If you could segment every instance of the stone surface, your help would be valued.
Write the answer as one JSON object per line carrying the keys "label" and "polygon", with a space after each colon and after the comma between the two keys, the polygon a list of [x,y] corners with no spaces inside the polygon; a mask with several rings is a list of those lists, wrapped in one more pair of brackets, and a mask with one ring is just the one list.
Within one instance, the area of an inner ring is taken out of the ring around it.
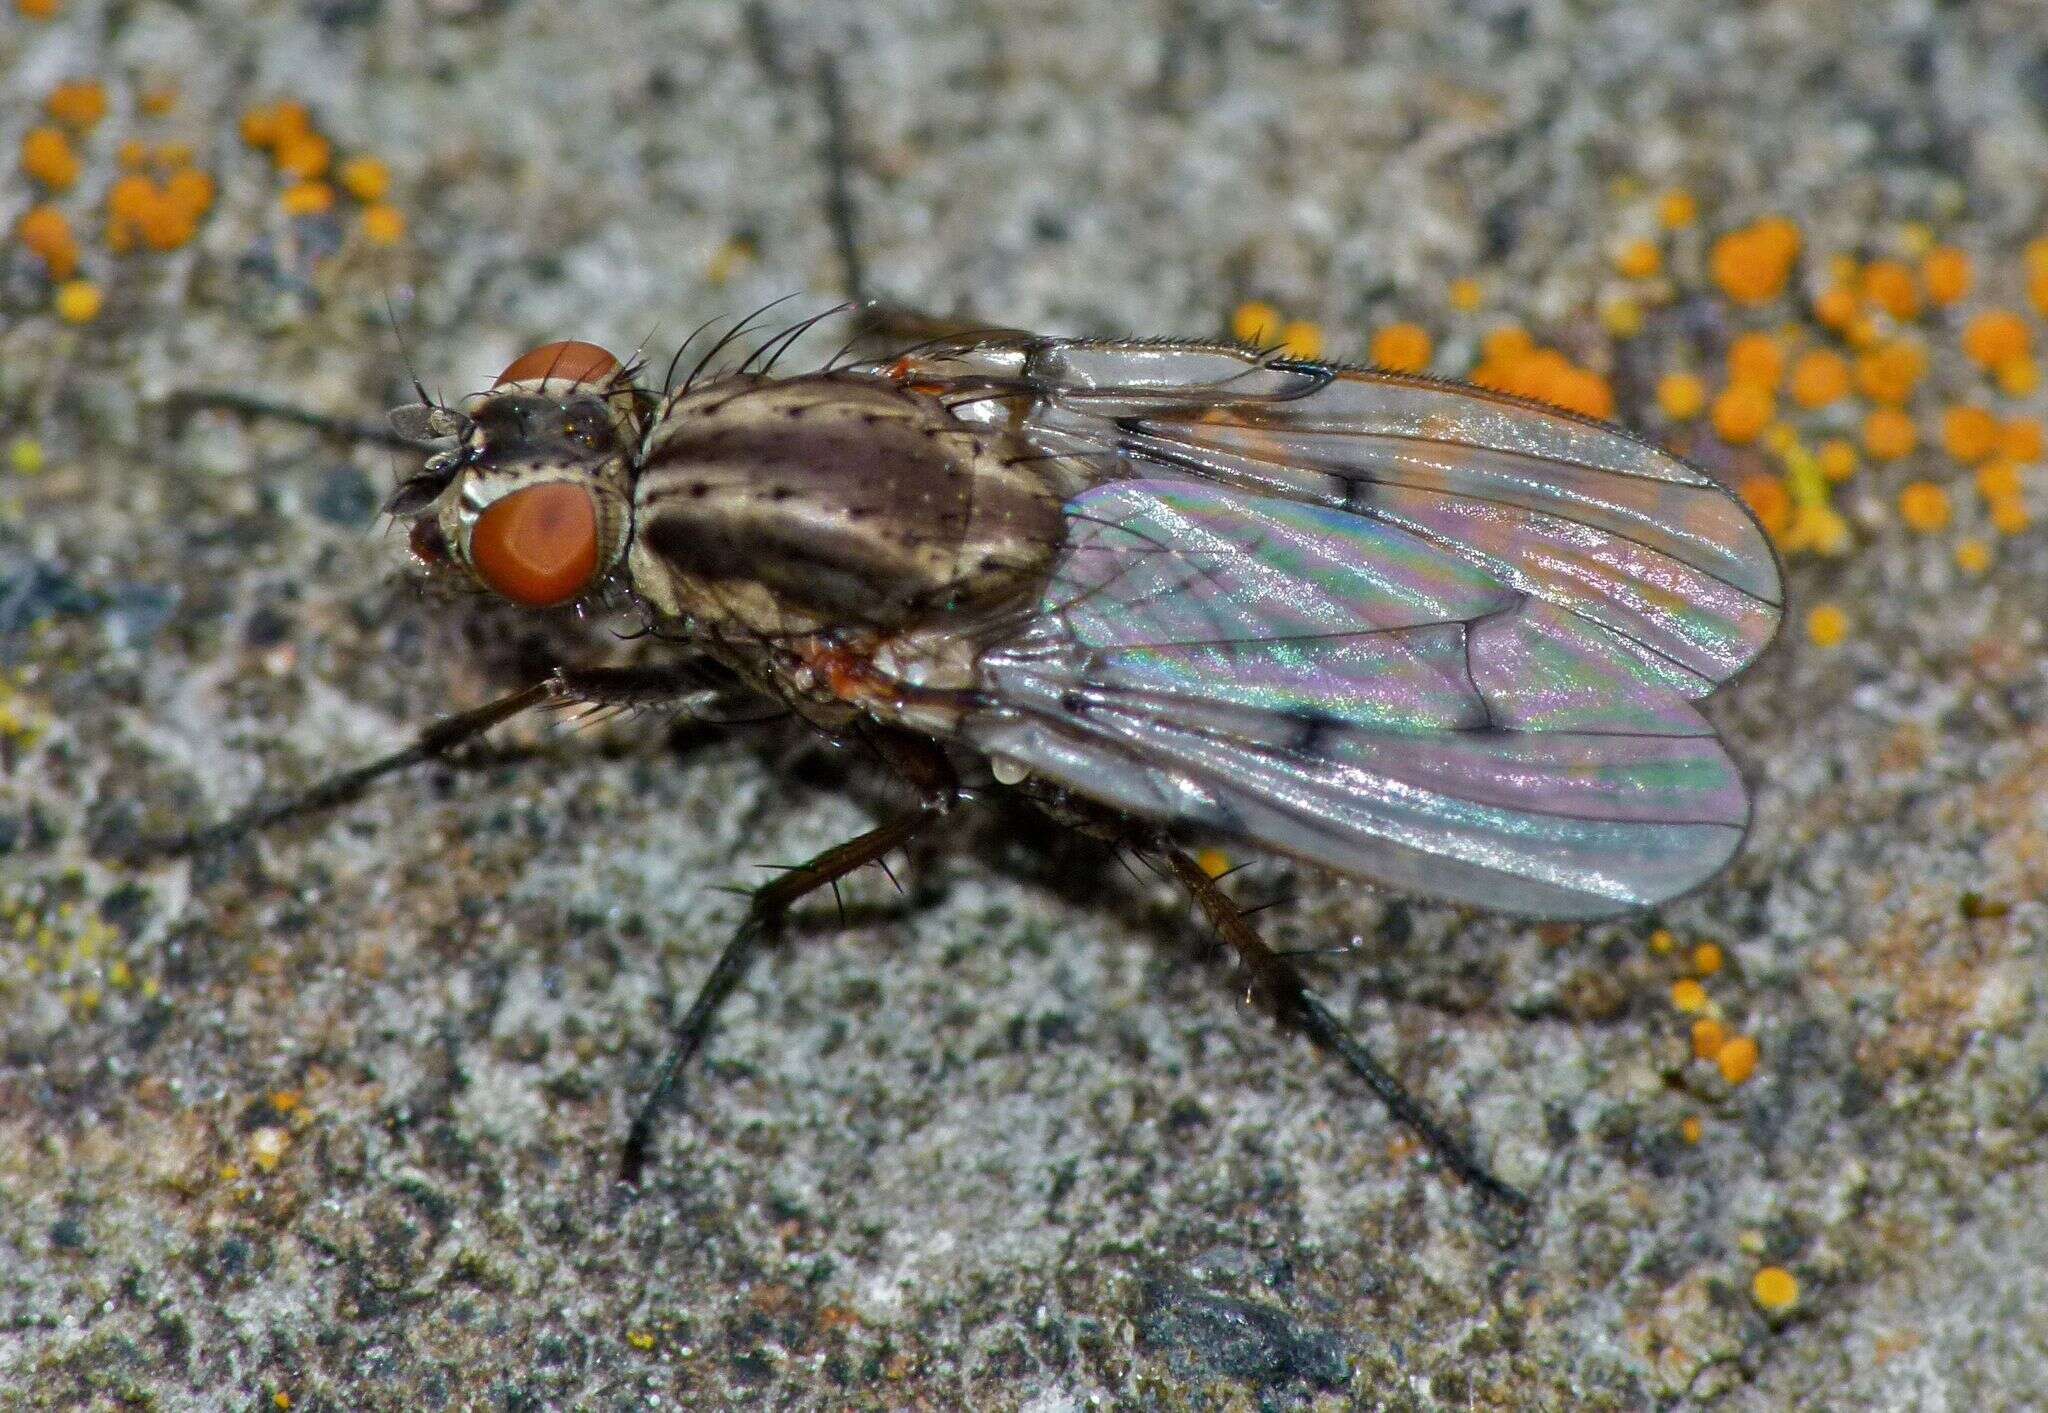
{"label": "stone surface", "polygon": [[[740,911],[730,888],[859,830],[887,797],[857,759],[788,728],[506,727],[492,751],[202,860],[123,867],[117,847],[389,749],[412,726],[606,640],[415,591],[371,509],[402,458],[272,420],[165,413],[175,389],[224,388],[359,420],[408,397],[405,357],[438,389],[478,387],[526,344],[571,335],[664,354],[700,320],[793,293],[811,310],[847,293],[827,209],[819,55],[841,72],[868,291],[918,308],[1061,332],[1216,332],[1247,296],[1321,322],[1336,356],[1397,315],[1444,329],[1447,361],[1503,313],[1579,338],[1608,275],[1616,180],[1691,187],[1716,226],[1781,209],[1819,250],[1857,247],[1904,219],[1935,222],[2007,279],[2048,189],[2048,61],[2033,4],[1557,3],[862,5],[395,3],[68,4],[54,22],[0,21],[0,137],[13,152],[37,92],[77,74],[108,75],[118,99],[87,173],[104,184],[138,84],[175,79],[183,101],[154,131],[194,143],[222,196],[194,248],[91,268],[109,295],[96,324],[59,327],[15,249],[0,272],[0,418],[44,463],[0,472],[0,902],[0,1402],[29,1407],[1570,1407],[2008,1407],[2048,1397],[2048,1025],[2039,996],[2048,929],[2048,536],[2015,537],[1982,580],[1891,525],[1844,560],[1794,566],[1793,616],[1823,597],[1853,608],[1854,636],[1829,654],[1796,633],[1714,709],[1760,786],[1753,843],[1729,877],[1654,919],[1562,932],[1456,913],[1262,863],[1233,880],[1285,946],[1354,945],[1320,970],[1331,1003],[1541,1205],[1512,1242],[1333,1068],[1238,1001],[1239,983],[1167,892],[1031,822],[1001,814],[846,891],[847,926],[820,908],[730,1004],[637,1201],[610,1185],[621,1133],[677,1006]],[[277,177],[234,133],[245,107],[297,95],[340,149],[387,159],[411,234],[396,252],[277,211]],[[1764,1059],[1738,1089],[1702,1075],[1667,993],[1693,941],[1726,948],[1709,994]],[[1749,1292],[1765,1263],[1800,1276],[1798,1307],[1767,1318]],[[1453,319],[1444,286],[1475,273],[1488,314]],[[9,168],[0,225],[28,200]]]}

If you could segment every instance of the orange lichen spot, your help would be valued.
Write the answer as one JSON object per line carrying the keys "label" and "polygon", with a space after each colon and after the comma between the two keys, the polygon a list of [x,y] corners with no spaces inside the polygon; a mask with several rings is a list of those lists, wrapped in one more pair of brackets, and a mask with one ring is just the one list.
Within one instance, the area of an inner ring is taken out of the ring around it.
{"label": "orange lichen spot", "polygon": [[1989,570],[1994,556],[1991,547],[1986,541],[1974,537],[1958,541],[1953,552],[1955,561],[1959,569],[1968,574],[1981,575]]}
{"label": "orange lichen spot", "polygon": [[1715,284],[1737,304],[1753,305],[1767,302],[1782,293],[1799,254],[1801,239],[1797,226],[1783,217],[1770,217],[1717,238],[1709,252],[1709,269]]}
{"label": "orange lichen spot", "polygon": [[1707,1004],[1707,995],[1705,989],[1696,979],[1684,978],[1673,983],[1670,992],[1670,1000],[1673,1007],[1682,1013],[1693,1014],[1704,1010]]}
{"label": "orange lichen spot", "polygon": [[1978,492],[1988,502],[1994,502],[2002,498],[2017,496],[2021,493],[2021,477],[2018,463],[2002,459],[1987,461],[1976,469],[1974,479]]}
{"label": "orange lichen spot", "polygon": [[2029,301],[2037,313],[2048,315],[2048,269],[2031,270],[2027,276],[2027,292]]}
{"label": "orange lichen spot", "polygon": [[1603,327],[1613,336],[1621,339],[1632,338],[1641,332],[1644,320],[1642,305],[1635,299],[1623,297],[1608,301],[1602,305],[1599,316]]}
{"label": "orange lichen spot", "polygon": [[54,17],[61,8],[61,0],[15,0],[16,12],[28,20],[45,21]]}
{"label": "orange lichen spot", "polygon": [[1781,538],[1791,526],[1793,505],[1789,491],[1781,477],[1765,472],[1755,472],[1743,477],[1738,486],[1738,492],[1764,529],[1774,539]]}
{"label": "orange lichen spot", "polygon": [[287,215],[306,216],[323,214],[332,209],[335,201],[334,189],[328,184],[320,181],[300,181],[288,188],[281,197],[281,204]]}
{"label": "orange lichen spot", "polygon": [[1614,413],[1614,395],[1607,379],[1595,371],[1568,364],[1551,378],[1547,395],[1543,399],[1562,409],[1598,420],[1610,420]]}
{"label": "orange lichen spot", "polygon": [[1876,343],[1857,357],[1856,380],[1859,390],[1871,401],[1893,407],[1905,405],[1927,370],[1927,355],[1920,344],[1906,339],[1891,339]]}
{"label": "orange lichen spot", "polygon": [[273,1110],[281,1114],[287,1114],[300,1107],[303,1097],[299,1091],[291,1090],[276,1090],[267,1097]]}
{"label": "orange lichen spot", "polygon": [[1973,465],[1984,460],[1997,450],[2000,431],[1999,420],[1986,408],[1965,404],[1958,404],[1945,409],[1942,416],[1941,431],[1943,447],[1955,459],[1967,465]]}
{"label": "orange lichen spot", "polygon": [[1901,321],[1916,318],[1920,311],[1920,293],[1912,270],[1902,262],[1882,259],[1870,262],[1863,271],[1863,294],[1867,300],[1893,318]]}
{"label": "orange lichen spot", "polygon": [[1659,928],[1650,933],[1649,946],[1653,952],[1661,955],[1670,953],[1676,947],[1676,938],[1669,929]]}
{"label": "orange lichen spot", "polygon": [[2005,309],[1989,309],[1970,319],[1961,334],[1961,348],[1967,357],[1986,369],[1995,369],[2013,360],[2027,357],[2030,352],[2030,333],[2023,319],[2015,312]]}
{"label": "orange lichen spot", "polygon": [[397,244],[404,236],[406,225],[404,214],[391,205],[381,203],[366,207],[361,218],[361,228],[365,238],[373,245],[385,247]]}
{"label": "orange lichen spot", "polygon": [[139,95],[138,102],[141,110],[146,117],[159,118],[167,116],[175,110],[180,99],[180,92],[174,85],[162,84],[144,89]]}
{"label": "orange lichen spot", "polygon": [[569,482],[548,482],[515,490],[492,503],[476,520],[469,548],[471,561],[481,581],[505,598],[528,607],[550,607],[570,602],[582,595],[597,572],[598,526],[595,504],[586,488]]}
{"label": "orange lichen spot", "polygon": [[25,212],[16,224],[15,235],[19,243],[39,257],[54,280],[66,281],[75,273],[78,263],[78,247],[69,222],[56,206],[41,203]]}
{"label": "orange lichen spot", "polygon": [[1211,879],[1219,878],[1230,871],[1231,865],[1227,854],[1217,848],[1205,848],[1196,855],[1197,866]]}
{"label": "orange lichen spot", "polygon": [[2018,417],[2005,422],[2000,429],[1998,450],[2000,455],[2018,462],[2027,463],[2041,460],[2044,448],[2044,428],[2039,420],[2027,417]]}
{"label": "orange lichen spot", "polygon": [[76,324],[88,323],[98,317],[103,305],[103,296],[98,284],[82,279],[73,279],[60,284],[56,291],[54,307],[59,317],[68,322]]}
{"label": "orange lichen spot", "polygon": [[1696,1059],[1709,1060],[1716,1056],[1727,1039],[1727,1033],[1721,1022],[1709,1017],[1701,1017],[1693,1022],[1690,1031],[1692,1050]]}
{"label": "orange lichen spot", "polygon": [[1323,330],[1318,323],[1306,320],[1290,320],[1281,327],[1279,339],[1280,350],[1285,356],[1303,359],[1314,359],[1321,356],[1324,344]]}
{"label": "orange lichen spot", "polygon": [[1389,325],[1380,329],[1373,335],[1370,346],[1370,360],[1378,367],[1401,373],[1420,373],[1427,369],[1433,353],[1432,339],[1427,330],[1416,324],[1404,322]]}
{"label": "orange lichen spot", "polygon": [[1824,478],[1831,483],[1839,483],[1848,479],[1855,471],[1857,464],[1857,454],[1854,444],[1846,438],[1835,437],[1824,440],[1816,449],[1815,460]]}
{"label": "orange lichen spot", "polygon": [[248,146],[259,149],[268,149],[274,146],[277,140],[279,128],[275,105],[255,105],[243,110],[239,120],[239,132],[243,140]]}
{"label": "orange lichen spot", "polygon": [[2020,496],[1999,497],[1989,503],[1989,515],[1993,528],[2002,535],[2015,536],[2025,532],[2031,524],[2031,516]]}
{"label": "orange lichen spot", "polygon": [[1883,329],[1874,317],[1859,315],[1851,321],[1847,327],[1840,331],[1843,338],[1851,347],[1860,350],[1868,350],[1878,345],[1883,339]]}
{"label": "orange lichen spot", "polygon": [[366,203],[380,202],[389,192],[391,181],[389,169],[384,162],[374,156],[360,155],[343,162],[337,173],[341,184],[356,200]]}
{"label": "orange lichen spot", "polygon": [[183,141],[169,141],[157,145],[154,151],[155,161],[166,168],[177,168],[191,163],[196,155],[191,144]]}
{"label": "orange lichen spot", "polygon": [[1657,385],[1656,396],[1659,407],[1666,416],[1676,421],[1691,420],[1703,410],[1706,398],[1705,383],[1698,377],[1688,373],[1672,373],[1664,376]]}
{"label": "orange lichen spot", "polygon": [[2027,397],[2039,387],[2040,377],[2038,365],[2032,358],[2024,356],[2010,359],[1998,365],[1995,371],[1995,378],[2001,390],[2011,397]]}
{"label": "orange lichen spot", "polygon": [[1846,329],[1858,316],[1861,306],[1855,292],[1846,284],[1836,284],[1821,292],[1813,301],[1813,312],[1817,321],[1825,327],[1839,332]]}
{"label": "orange lichen spot", "polygon": [[1801,354],[1792,365],[1788,387],[1791,400],[1802,409],[1817,409],[1834,403],[1850,393],[1852,378],[1850,366],[1842,356],[1830,349],[1812,349]]}
{"label": "orange lichen spot", "polygon": [[2022,260],[2025,271],[2031,275],[2048,272],[2048,234],[2031,240],[2022,248]]}
{"label": "orange lichen spot", "polygon": [[1777,1314],[1790,1310],[1797,1304],[1799,1297],[1799,1285],[1795,1275],[1781,1267],[1767,1266],[1757,1271],[1752,1281],[1752,1296],[1758,1306],[1768,1313]]}
{"label": "orange lichen spot", "polygon": [[1785,358],[1783,346],[1775,336],[1767,332],[1756,331],[1742,334],[1731,342],[1727,356],[1728,373],[1731,382],[1748,384],[1774,392],[1783,374]]}
{"label": "orange lichen spot", "polygon": [[1655,242],[1641,237],[1624,242],[1612,254],[1612,262],[1617,273],[1629,279],[1644,279],[1656,275],[1662,267],[1662,255]]}
{"label": "orange lichen spot", "polygon": [[1947,527],[1952,515],[1952,505],[1946,490],[1938,484],[1924,480],[1911,482],[1900,491],[1898,507],[1901,518],[1908,528],[1920,533],[1935,533]]}
{"label": "orange lichen spot", "polygon": [[332,156],[332,148],[329,140],[315,132],[307,131],[281,137],[275,151],[275,159],[281,171],[304,180],[318,179],[327,172]]}
{"label": "orange lichen spot", "polygon": [[1665,193],[1658,201],[1657,216],[1660,225],[1667,230],[1678,230],[1692,226],[1698,220],[1698,205],[1696,199],[1688,190],[1674,189]]}
{"label": "orange lichen spot", "polygon": [[203,215],[211,206],[215,196],[215,187],[212,177],[201,168],[186,166],[173,171],[166,179],[163,188],[163,199],[195,219]]}
{"label": "orange lichen spot", "polygon": [[1724,1080],[1731,1085],[1740,1085],[1752,1076],[1760,1059],[1760,1047],[1753,1037],[1737,1035],[1726,1040],[1721,1044],[1713,1058]]}
{"label": "orange lichen spot", "polygon": [[99,81],[87,79],[57,85],[45,99],[45,110],[53,120],[77,130],[88,130],[106,116],[108,106],[105,88]]}
{"label": "orange lichen spot", "polygon": [[1518,325],[1508,324],[1491,330],[1482,338],[1480,347],[1482,362],[1503,366],[1510,364],[1534,352],[1536,347],[1532,335]]}
{"label": "orange lichen spot", "polygon": [[1738,381],[1726,388],[1713,401],[1711,419],[1716,433],[1726,442],[1742,446],[1754,441],[1775,415],[1774,399],[1769,389]]}
{"label": "orange lichen spot", "polygon": [[1702,1120],[1697,1116],[1688,1116],[1679,1124],[1679,1132],[1682,1140],[1688,1144],[1696,1144],[1702,1139],[1704,1128]]}
{"label": "orange lichen spot", "polygon": [[1960,248],[1952,246],[1936,246],[1921,259],[1920,274],[1930,300],[1938,306],[1954,305],[1967,295],[1973,283],[1973,269],[1969,256]]}
{"label": "orange lichen spot", "polygon": [[1276,336],[1282,324],[1282,317],[1278,309],[1270,303],[1254,300],[1241,303],[1233,313],[1231,323],[1233,337],[1246,344],[1264,346],[1268,340]]}
{"label": "orange lichen spot", "polygon": [[122,140],[116,151],[116,160],[121,169],[126,172],[140,172],[149,164],[151,157],[149,146],[138,139],[130,139]]}
{"label": "orange lichen spot", "polygon": [[67,190],[76,183],[83,165],[61,129],[53,126],[40,126],[31,129],[24,135],[20,148],[20,158],[23,171],[36,182],[53,191]]}
{"label": "orange lichen spot", "polygon": [[1469,313],[1477,310],[1483,301],[1483,290],[1479,281],[1468,276],[1451,281],[1447,291],[1447,300],[1453,309],[1462,313]]}
{"label": "orange lichen spot", "polygon": [[1833,648],[1845,640],[1849,627],[1848,615],[1840,606],[1833,603],[1820,603],[1808,611],[1805,624],[1807,637],[1816,647]]}
{"label": "orange lichen spot", "polygon": [[1708,942],[1699,944],[1693,950],[1691,960],[1695,972],[1702,976],[1708,976],[1718,973],[1725,965],[1725,955],[1722,948],[1717,944]]}

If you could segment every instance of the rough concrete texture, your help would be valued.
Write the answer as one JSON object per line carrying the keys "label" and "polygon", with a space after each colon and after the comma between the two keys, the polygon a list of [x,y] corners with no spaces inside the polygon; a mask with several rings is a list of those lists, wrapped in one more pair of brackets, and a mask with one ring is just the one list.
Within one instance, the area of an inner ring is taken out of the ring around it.
{"label": "rough concrete texture", "polygon": [[[195,244],[165,255],[88,259],[108,304],[89,326],[62,325],[20,250],[0,265],[0,419],[43,460],[0,469],[0,705],[0,1404],[52,1408],[1266,1408],[2027,1407],[2048,1398],[2048,1023],[2039,994],[2048,930],[2048,535],[2016,536],[1982,578],[1877,516],[1845,559],[1795,563],[1788,640],[1714,709],[1760,786],[1754,840],[1728,877],[1655,919],[1548,931],[1410,902],[1265,863],[1232,880],[1285,946],[1355,945],[1318,970],[1331,1004],[1540,1205],[1513,1240],[1329,1064],[1240,1002],[1240,983],[1168,892],[1046,828],[1000,814],[845,890],[846,927],[819,908],[729,1006],[637,1200],[610,1185],[621,1133],[678,1002],[701,978],[741,905],[728,889],[858,830],[888,798],[857,760],[788,728],[506,727],[490,751],[204,859],[123,867],[119,846],[387,750],[423,719],[521,680],[579,636],[415,591],[373,509],[403,458],[272,420],[166,415],[174,389],[228,388],[356,419],[406,399],[387,295],[422,378],[450,392],[480,385],[523,345],[569,334],[665,352],[700,320],[796,291],[814,309],[846,292],[826,211],[818,55],[841,65],[860,251],[872,291],[919,308],[1062,332],[1215,332],[1248,295],[1322,322],[1335,355],[1402,314],[1444,330],[1447,367],[1494,316],[1577,338],[1607,275],[1617,179],[1692,188],[1712,230],[1777,209],[1803,224],[1811,251],[1863,248],[1902,220],[1930,221],[2007,285],[2048,186],[2048,46],[2034,0],[1268,3],[788,3],[71,3],[49,22],[0,18],[0,143],[10,155],[58,79],[106,76],[116,109],[90,143],[85,186],[110,180],[118,138],[135,130],[192,141],[221,193]],[[355,216],[285,218],[276,174],[235,135],[245,107],[298,96],[339,149],[387,159],[410,233],[390,252],[348,236]],[[1668,991],[1696,941],[1726,948],[1707,992],[1763,1059],[1739,1088],[1695,1062]],[[1852,610],[1849,641],[1823,653],[1795,625],[1823,597]],[[1801,1281],[1790,1312],[1762,1312],[1750,1281],[1774,1263]],[[1483,279],[1486,314],[1452,319],[1447,281]],[[137,117],[134,95],[169,80],[183,95],[170,117]],[[0,225],[29,199],[13,166],[0,179]]]}

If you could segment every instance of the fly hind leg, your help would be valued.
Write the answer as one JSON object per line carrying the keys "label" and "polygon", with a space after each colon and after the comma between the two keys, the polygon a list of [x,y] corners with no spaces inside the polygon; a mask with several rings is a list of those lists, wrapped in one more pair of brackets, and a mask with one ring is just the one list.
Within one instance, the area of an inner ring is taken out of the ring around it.
{"label": "fly hind leg", "polygon": [[1148,850],[1161,856],[1219,934],[1246,964],[1260,991],[1283,1021],[1295,1025],[1320,1047],[1334,1053],[1346,1067],[1363,1080],[1396,1119],[1418,1137],[1452,1171],[1484,1195],[1519,1216],[1528,1210],[1529,1198],[1494,1175],[1443,1124],[1382,1065],[1311,992],[1293,962],[1269,946],[1254,930],[1245,914],[1202,867],[1185,852],[1169,845]]}

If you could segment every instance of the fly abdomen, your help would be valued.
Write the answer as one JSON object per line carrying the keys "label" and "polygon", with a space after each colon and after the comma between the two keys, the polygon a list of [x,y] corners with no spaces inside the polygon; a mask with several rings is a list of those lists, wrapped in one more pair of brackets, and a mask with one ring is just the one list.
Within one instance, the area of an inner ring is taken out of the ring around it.
{"label": "fly abdomen", "polygon": [[871,377],[838,373],[779,381],[737,377],[672,397],[645,447],[635,488],[635,536],[630,566],[635,588],[664,613],[771,638],[844,627],[896,632],[943,614],[1011,597],[1041,581],[1062,538],[1060,499],[1025,448],[1005,432],[963,425],[934,398]]}

